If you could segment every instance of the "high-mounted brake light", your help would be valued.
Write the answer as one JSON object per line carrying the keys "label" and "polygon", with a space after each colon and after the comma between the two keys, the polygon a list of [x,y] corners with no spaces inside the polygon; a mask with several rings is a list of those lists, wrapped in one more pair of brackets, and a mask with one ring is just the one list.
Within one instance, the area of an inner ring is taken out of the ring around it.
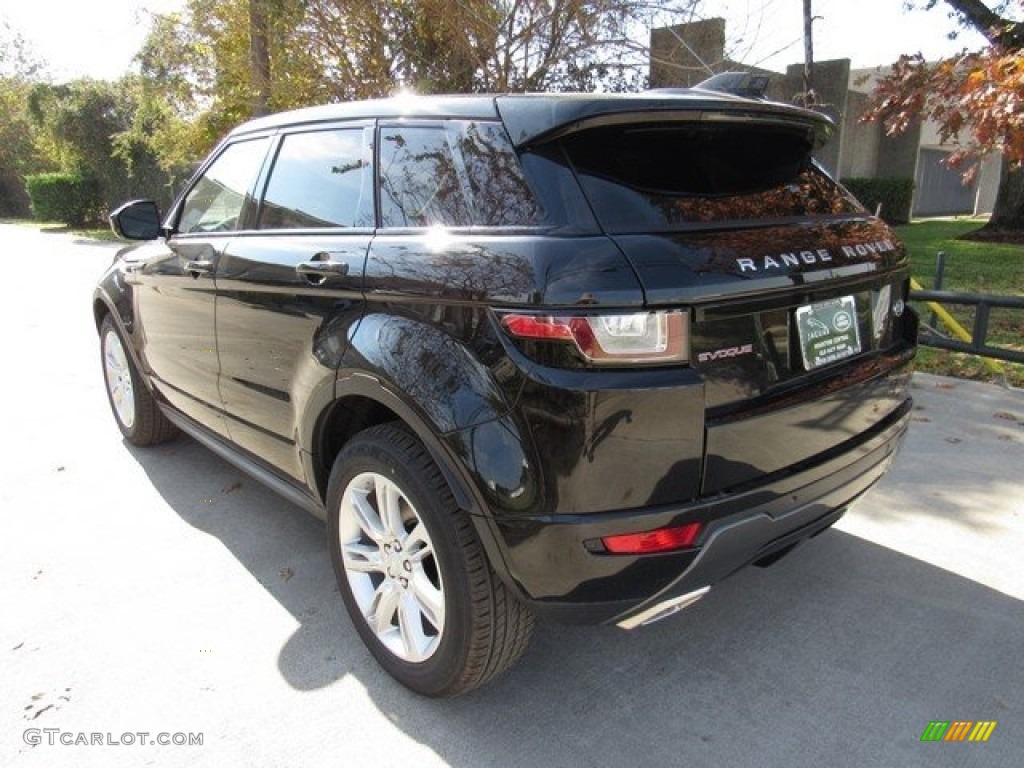
{"label": "high-mounted brake light", "polygon": [[520,314],[506,314],[501,317],[501,324],[509,334],[518,338],[547,341],[572,341],[587,360],[597,364],[686,362],[688,358],[688,315],[681,310],[666,311],[578,316],[563,316]]}
{"label": "high-mounted brake light", "polygon": [[647,554],[670,551],[690,547],[701,533],[702,523],[695,522],[679,526],[638,533],[616,535],[603,537],[602,541],[608,553],[617,554]]}

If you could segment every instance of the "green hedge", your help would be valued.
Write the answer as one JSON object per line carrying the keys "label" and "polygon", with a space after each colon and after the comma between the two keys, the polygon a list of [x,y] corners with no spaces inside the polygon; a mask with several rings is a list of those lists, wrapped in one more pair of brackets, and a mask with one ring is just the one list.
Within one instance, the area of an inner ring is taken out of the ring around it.
{"label": "green hedge", "polygon": [[840,181],[872,214],[881,202],[881,217],[890,224],[906,224],[910,219],[914,183],[912,179],[902,178],[847,178]]}
{"label": "green hedge", "polygon": [[80,226],[86,223],[99,220],[102,216],[104,206],[101,192],[98,183],[90,176],[79,173],[45,173],[26,177],[26,186],[31,202],[31,207],[34,218],[45,221],[58,221],[69,225]]}

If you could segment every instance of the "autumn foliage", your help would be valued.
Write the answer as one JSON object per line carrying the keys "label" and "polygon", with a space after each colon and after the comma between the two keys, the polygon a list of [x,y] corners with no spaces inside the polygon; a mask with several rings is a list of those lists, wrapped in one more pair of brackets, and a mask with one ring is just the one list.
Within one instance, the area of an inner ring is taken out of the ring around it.
{"label": "autumn foliage", "polygon": [[[956,147],[948,162],[964,170],[964,181],[969,183],[977,171],[979,158],[986,153],[1002,152],[1002,162],[999,191],[988,224],[969,236],[973,239],[1000,239],[1024,242],[1024,20],[1024,0],[1002,0],[996,4],[976,0],[945,0],[945,4],[963,27],[976,29],[989,43],[982,51],[965,51],[937,62],[927,62],[920,54],[902,56],[877,83],[869,110],[861,119],[883,121],[889,135],[900,133],[916,122],[930,120],[937,124],[941,141]],[[933,8],[941,0],[904,0],[907,7]]]}
{"label": "autumn foliage", "polygon": [[[953,165],[975,160],[984,152],[999,150],[1010,161],[1018,165],[1024,162],[1024,58],[1021,51],[992,46],[980,52],[968,52],[933,63],[926,62],[920,54],[902,56],[892,67],[892,71],[879,81],[873,95],[873,107],[864,119],[882,119],[889,134],[901,133],[914,122],[929,118],[937,123],[942,141],[958,146],[951,159]],[[971,173],[977,165],[970,164],[967,173]]]}

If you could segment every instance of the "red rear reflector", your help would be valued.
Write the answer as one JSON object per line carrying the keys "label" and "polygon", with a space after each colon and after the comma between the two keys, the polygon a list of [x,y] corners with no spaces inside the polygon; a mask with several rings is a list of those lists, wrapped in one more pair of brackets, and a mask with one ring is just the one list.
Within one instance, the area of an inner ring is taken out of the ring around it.
{"label": "red rear reflector", "polygon": [[566,323],[561,323],[550,317],[530,315],[507,315],[502,318],[503,325],[511,334],[523,338],[546,340],[574,340],[572,331]]}
{"label": "red rear reflector", "polygon": [[690,523],[682,526],[654,530],[646,532],[603,537],[602,541],[607,551],[614,554],[644,554],[668,551],[690,547],[700,534],[702,527],[702,523]]}

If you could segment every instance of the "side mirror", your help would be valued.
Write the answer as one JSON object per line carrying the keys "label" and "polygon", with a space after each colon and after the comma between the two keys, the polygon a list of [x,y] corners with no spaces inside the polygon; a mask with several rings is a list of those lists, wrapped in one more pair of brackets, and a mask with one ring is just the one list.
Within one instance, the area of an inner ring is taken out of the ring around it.
{"label": "side mirror", "polygon": [[131,240],[154,240],[160,236],[161,228],[160,214],[157,204],[151,200],[137,200],[126,203],[110,214],[110,220],[113,231],[120,237]]}

